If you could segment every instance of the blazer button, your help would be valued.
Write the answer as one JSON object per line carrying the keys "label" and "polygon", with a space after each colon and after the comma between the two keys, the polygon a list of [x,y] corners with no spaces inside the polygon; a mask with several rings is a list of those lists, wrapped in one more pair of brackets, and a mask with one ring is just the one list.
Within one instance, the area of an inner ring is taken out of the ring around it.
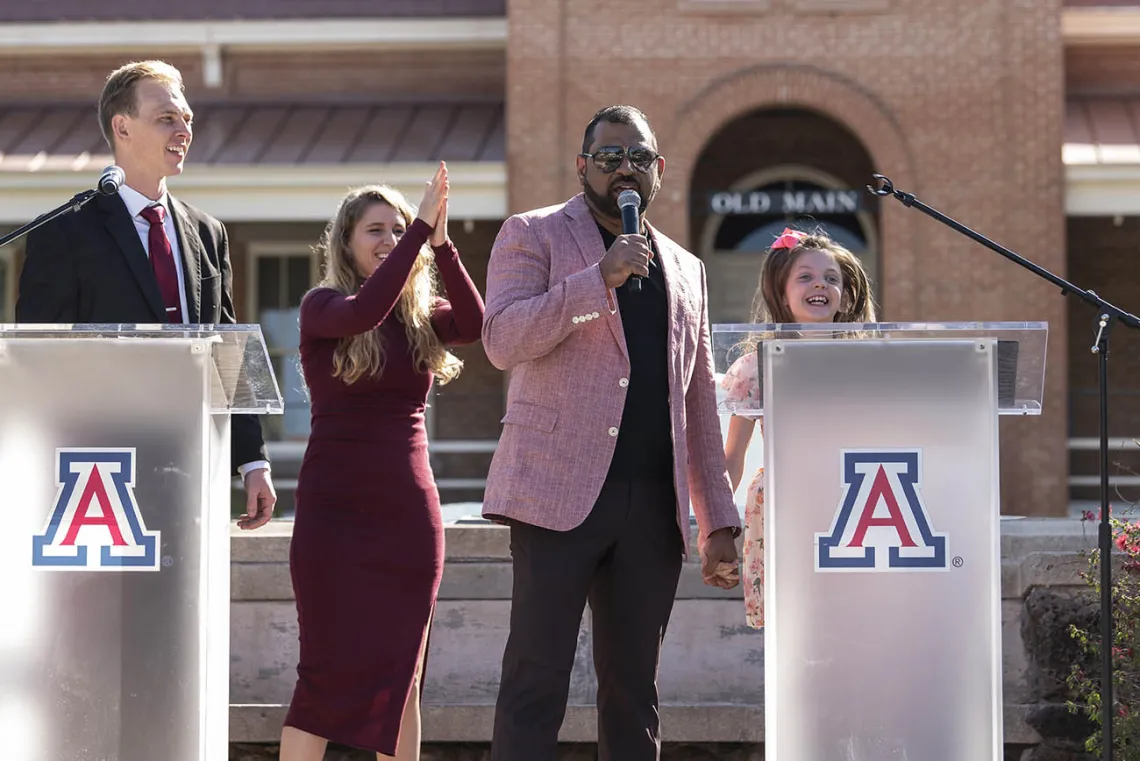
{"label": "blazer button", "polygon": [[618,434],[618,428],[616,427],[610,427],[608,432],[610,437],[616,437]]}
{"label": "blazer button", "polygon": [[624,378],[624,377],[619,380],[619,386],[623,388],[628,387],[629,383],[629,382],[628,378]]}

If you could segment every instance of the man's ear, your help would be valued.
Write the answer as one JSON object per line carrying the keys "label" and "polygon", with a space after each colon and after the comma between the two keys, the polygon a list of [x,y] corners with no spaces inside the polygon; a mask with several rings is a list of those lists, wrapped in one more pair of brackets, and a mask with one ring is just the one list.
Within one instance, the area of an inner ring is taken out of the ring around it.
{"label": "man's ear", "polygon": [[130,135],[130,126],[128,118],[123,114],[117,114],[112,117],[111,126],[111,130],[113,137],[123,140],[129,139]]}

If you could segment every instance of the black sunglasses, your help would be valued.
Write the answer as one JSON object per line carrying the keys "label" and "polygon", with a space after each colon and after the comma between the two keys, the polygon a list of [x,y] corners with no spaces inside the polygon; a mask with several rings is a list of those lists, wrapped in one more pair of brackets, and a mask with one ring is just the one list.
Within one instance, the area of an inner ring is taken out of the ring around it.
{"label": "black sunglasses", "polygon": [[615,172],[621,165],[624,159],[628,155],[631,167],[643,173],[649,173],[655,161],[659,158],[659,154],[645,147],[637,147],[625,148],[618,146],[606,146],[597,149],[594,153],[582,153],[578,156],[592,160],[595,166],[602,172],[607,174]]}

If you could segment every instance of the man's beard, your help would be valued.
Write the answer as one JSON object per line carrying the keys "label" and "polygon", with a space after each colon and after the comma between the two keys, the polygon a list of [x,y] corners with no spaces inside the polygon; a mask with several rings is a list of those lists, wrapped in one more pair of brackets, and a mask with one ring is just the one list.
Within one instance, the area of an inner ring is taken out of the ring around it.
{"label": "man's beard", "polygon": [[[621,219],[621,211],[616,198],[609,193],[603,194],[597,193],[587,181],[583,185],[585,196],[591,207],[604,216],[613,219]],[[642,197],[638,215],[644,215],[655,192],[651,191]]]}

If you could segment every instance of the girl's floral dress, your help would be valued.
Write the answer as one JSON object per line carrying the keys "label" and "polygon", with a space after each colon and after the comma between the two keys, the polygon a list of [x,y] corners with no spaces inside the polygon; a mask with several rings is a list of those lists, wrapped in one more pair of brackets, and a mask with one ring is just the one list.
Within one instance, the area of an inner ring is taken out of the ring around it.
{"label": "girl's floral dress", "polygon": [[[747,488],[744,518],[743,545],[744,558],[742,580],[747,625],[758,629],[764,627],[764,470],[761,466],[756,472]],[[747,352],[732,364],[721,381],[728,402],[746,402],[761,406],[756,352]],[[762,438],[763,430],[763,418],[756,419]]]}

